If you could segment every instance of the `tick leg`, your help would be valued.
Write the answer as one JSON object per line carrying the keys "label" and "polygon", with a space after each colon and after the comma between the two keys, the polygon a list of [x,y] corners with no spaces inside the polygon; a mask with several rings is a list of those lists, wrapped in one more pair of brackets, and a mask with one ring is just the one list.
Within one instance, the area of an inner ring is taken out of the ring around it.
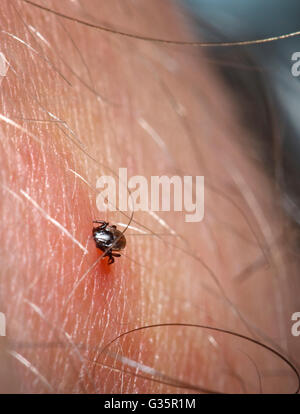
{"label": "tick leg", "polygon": [[108,265],[109,263],[109,265],[114,263],[115,260],[114,259],[111,253],[109,256]]}
{"label": "tick leg", "polygon": [[107,257],[109,258],[108,260],[108,264],[111,264],[115,262],[113,261],[115,261],[113,257],[113,253],[109,250],[109,251],[105,253],[103,257]]}
{"label": "tick leg", "polygon": [[104,254],[104,257],[108,257],[109,258],[108,260],[108,264],[113,264],[115,262],[114,257],[121,257],[121,254],[117,253],[113,253],[112,251],[109,251]]}
{"label": "tick leg", "polygon": [[115,257],[121,257],[121,254],[115,253],[110,254]]}
{"label": "tick leg", "polygon": [[108,225],[110,223],[103,221],[96,220],[92,222],[95,223],[102,224],[100,227],[99,225],[100,229],[105,229]]}

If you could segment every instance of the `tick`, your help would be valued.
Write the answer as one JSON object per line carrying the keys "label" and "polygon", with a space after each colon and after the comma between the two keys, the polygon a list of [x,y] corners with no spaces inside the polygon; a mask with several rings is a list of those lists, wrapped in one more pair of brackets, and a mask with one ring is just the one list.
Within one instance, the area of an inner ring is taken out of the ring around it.
{"label": "tick", "polygon": [[105,252],[104,257],[107,256],[109,257],[108,264],[114,263],[114,257],[118,257],[122,256],[118,253],[114,252],[122,250],[126,247],[126,239],[123,233],[116,228],[115,224],[110,226],[108,222],[102,221],[93,221],[93,223],[97,223],[101,226],[93,227],[93,237],[95,241],[96,245],[101,251]]}

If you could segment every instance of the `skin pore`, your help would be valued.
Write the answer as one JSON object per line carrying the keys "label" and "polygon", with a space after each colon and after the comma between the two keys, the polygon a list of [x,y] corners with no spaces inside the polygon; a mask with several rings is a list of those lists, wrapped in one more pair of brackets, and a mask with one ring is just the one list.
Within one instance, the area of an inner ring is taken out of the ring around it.
{"label": "skin pore", "polygon": [[[0,338],[1,353],[0,387],[5,392],[116,393],[160,393],[211,390],[222,392],[294,392],[298,386],[296,376],[284,361],[256,344],[219,332],[183,324],[204,325],[236,332],[264,343],[283,354],[297,366],[300,360],[298,338],[291,335],[291,314],[297,311],[299,286],[293,229],[280,208],[278,193],[251,144],[254,132],[244,129],[238,118],[239,109],[201,49],[179,46],[161,45],[99,31],[59,17],[18,0],[2,0],[1,5],[1,51],[9,65],[0,85],[1,238],[0,311],[6,314],[7,336]],[[130,223],[131,211],[100,213],[96,207],[96,180],[102,175],[116,175],[120,167],[127,167],[128,175],[159,176],[205,176],[205,217],[201,223],[186,223],[183,212],[135,212]],[[174,39],[193,39],[189,22],[172,2],[156,0],[122,1],[53,1],[47,1],[47,7],[92,23],[159,38]],[[92,240],[92,220],[108,220],[126,230],[127,248],[110,267]],[[133,329],[158,324],[170,324],[135,331],[106,346],[118,336]]]}

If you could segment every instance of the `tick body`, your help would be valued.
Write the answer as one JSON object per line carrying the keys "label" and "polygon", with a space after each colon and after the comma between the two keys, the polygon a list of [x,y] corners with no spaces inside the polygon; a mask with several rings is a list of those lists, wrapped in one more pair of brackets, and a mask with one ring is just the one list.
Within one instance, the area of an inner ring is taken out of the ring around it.
{"label": "tick body", "polygon": [[122,250],[126,247],[126,239],[123,233],[116,228],[115,224],[110,226],[108,222],[102,221],[93,221],[93,223],[97,223],[101,225],[93,228],[93,237],[96,243],[96,247],[105,253],[104,257],[108,255],[109,261],[108,259],[108,264],[114,263],[114,257],[118,257],[122,256],[118,253],[114,252]]}

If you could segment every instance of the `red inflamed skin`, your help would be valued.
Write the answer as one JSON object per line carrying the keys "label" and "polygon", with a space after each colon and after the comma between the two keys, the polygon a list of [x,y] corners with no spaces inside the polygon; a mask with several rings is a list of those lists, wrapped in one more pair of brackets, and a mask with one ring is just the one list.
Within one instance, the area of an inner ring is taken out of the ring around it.
{"label": "red inflamed skin", "polygon": [[[238,107],[201,48],[155,43],[96,29],[19,0],[2,0],[0,13],[1,29],[1,52],[8,70],[1,79],[0,120],[1,201],[0,206],[0,310],[6,316],[6,336],[0,337],[0,384],[2,392],[43,393],[97,393],[292,392],[297,388],[296,376],[287,364],[268,350],[246,339],[203,326],[234,332],[264,343],[282,353],[297,366],[300,358],[297,338],[291,335],[291,314],[297,310],[297,255],[293,253],[293,230],[279,207],[276,189],[251,145],[254,136],[239,122]],[[189,223],[182,212],[115,211],[100,212],[97,208],[97,179],[104,175],[117,176],[119,168],[127,168],[128,176],[141,175],[150,181],[152,176],[205,176],[205,213],[202,222]],[[35,0],[38,4],[79,20],[125,32],[166,39],[195,40],[188,18],[170,1],[43,1]],[[111,265],[93,238],[94,220],[105,221],[125,232],[126,246]]]}

